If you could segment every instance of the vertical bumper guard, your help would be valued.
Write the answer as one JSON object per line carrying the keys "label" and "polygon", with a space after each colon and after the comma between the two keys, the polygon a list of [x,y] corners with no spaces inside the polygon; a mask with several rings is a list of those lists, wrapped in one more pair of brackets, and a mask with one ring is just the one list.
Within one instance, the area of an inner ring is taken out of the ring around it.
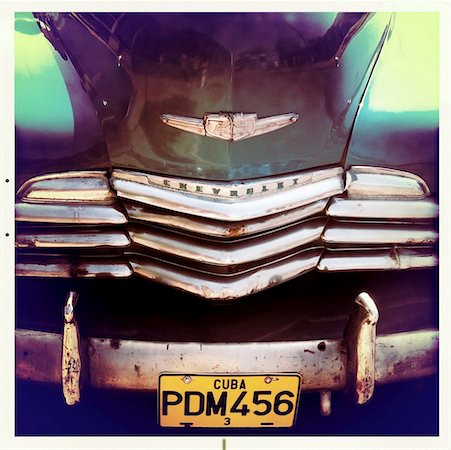
{"label": "vertical bumper guard", "polygon": [[74,310],[78,297],[77,292],[69,291],[64,309],[64,323],[62,343],[62,380],[63,394],[67,405],[73,406],[80,401],[80,384],[81,368],[80,339],[78,327],[74,314]]}

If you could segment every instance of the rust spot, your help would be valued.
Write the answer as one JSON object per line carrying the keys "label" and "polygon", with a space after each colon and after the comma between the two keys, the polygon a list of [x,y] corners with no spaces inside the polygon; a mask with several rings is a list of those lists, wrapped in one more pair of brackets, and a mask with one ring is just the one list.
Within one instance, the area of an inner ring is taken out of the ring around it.
{"label": "rust spot", "polygon": [[235,237],[240,236],[244,233],[245,229],[246,228],[242,225],[237,224],[239,225],[234,225],[227,228],[226,231],[227,236],[231,237]]}
{"label": "rust spot", "polygon": [[326,345],[324,341],[321,342],[317,344],[319,345],[317,347],[319,351],[325,351],[326,349]]}
{"label": "rust spot", "polygon": [[305,354],[306,353],[309,353],[314,354],[315,352],[311,350],[307,349],[304,349]]}
{"label": "rust spot", "polygon": [[333,379],[334,381],[334,382],[338,383],[340,381],[340,377],[339,375],[335,375]]}
{"label": "rust spot", "polygon": [[87,351],[89,356],[93,356],[95,353],[95,349],[93,345],[91,344],[89,344],[88,349]]}
{"label": "rust spot", "polygon": [[110,339],[110,347],[114,349],[119,349],[121,344],[120,345],[120,341],[117,339]]}
{"label": "rust spot", "polygon": [[140,366],[135,364],[134,367],[135,372],[136,372],[138,377],[142,376],[141,375],[140,370]]}
{"label": "rust spot", "polygon": [[77,268],[76,272],[78,277],[82,277],[88,275],[89,273],[87,269],[81,267],[77,267]]}
{"label": "rust spot", "polygon": [[36,248],[37,246],[37,239],[35,238],[24,238],[22,241],[23,246],[29,248]]}
{"label": "rust spot", "polygon": [[268,286],[268,287],[272,287],[281,283],[282,281],[282,277],[279,275],[273,275],[269,281]]}

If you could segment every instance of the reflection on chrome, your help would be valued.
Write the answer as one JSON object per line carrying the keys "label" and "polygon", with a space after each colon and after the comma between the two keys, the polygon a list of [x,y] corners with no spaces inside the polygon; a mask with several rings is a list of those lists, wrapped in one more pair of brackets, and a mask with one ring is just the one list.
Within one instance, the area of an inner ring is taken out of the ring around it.
{"label": "reflection on chrome", "polygon": [[[431,197],[426,183],[415,175],[391,169],[356,166],[343,173],[341,166],[276,177],[261,178],[240,182],[210,182],[160,176],[125,170],[114,170],[108,181],[104,172],[71,172],[39,177],[25,183],[18,193],[16,245],[18,249],[16,272],[18,276],[47,277],[128,277],[134,273],[205,298],[221,300],[238,298],[279,284],[315,268],[320,271],[401,270],[438,265],[436,246],[438,234],[434,219],[438,214],[438,205]],[[112,199],[115,204],[98,204]]]}

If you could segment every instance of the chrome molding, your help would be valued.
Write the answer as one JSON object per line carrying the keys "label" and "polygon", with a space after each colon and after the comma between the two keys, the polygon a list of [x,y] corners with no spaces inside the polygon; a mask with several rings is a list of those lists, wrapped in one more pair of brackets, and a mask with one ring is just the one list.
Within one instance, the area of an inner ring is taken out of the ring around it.
{"label": "chrome molding", "polygon": [[439,210],[437,203],[433,199],[415,200],[376,200],[372,199],[368,200],[364,199],[360,200],[352,199],[348,199],[344,197],[335,197],[331,199],[326,211],[328,215],[332,217],[343,218],[368,219],[404,219],[409,220],[437,218]]}
{"label": "chrome molding", "polygon": [[[89,384],[93,387],[149,391],[157,390],[159,373],[169,369],[182,373],[211,372],[301,372],[303,379],[303,391],[337,390],[346,386],[347,354],[341,340],[323,340],[288,342],[264,342],[229,344],[148,342],[128,340],[120,340],[111,345],[111,339],[93,338],[86,339]],[[431,375],[437,372],[438,330],[422,330],[376,337],[375,376],[376,385],[410,379],[416,379]],[[16,343],[16,376],[21,379],[52,383],[61,383],[61,357],[62,339],[61,334],[19,329],[15,331]],[[325,351],[317,351],[320,342]],[[137,376],[135,367],[139,367],[141,376]]]}
{"label": "chrome molding", "polygon": [[280,260],[240,275],[230,276],[216,276],[154,259],[137,255],[130,255],[130,262],[135,273],[169,286],[189,292],[193,294],[213,300],[230,300],[254,293],[289,280],[316,267],[323,249],[312,249]]}
{"label": "chrome molding", "polygon": [[[156,187],[180,193],[186,194],[191,194],[196,197],[217,201],[221,201],[227,205],[223,207],[229,208],[228,203],[237,203],[251,199],[254,200],[259,197],[283,193],[292,189],[301,189],[311,184],[326,180],[342,178],[343,171],[340,167],[308,171],[287,176],[281,176],[247,180],[242,182],[216,182],[201,180],[195,180],[171,177],[166,177],[138,172],[115,169],[111,178],[113,186],[119,181],[124,181],[140,185]],[[303,197],[308,198],[309,190],[299,192]],[[305,203],[310,203],[314,200],[310,200]]]}
{"label": "chrome molding", "polygon": [[264,235],[231,243],[220,243],[209,241],[203,241],[197,238],[192,238],[181,234],[155,229],[148,230],[142,227],[129,227],[129,233],[132,241],[156,251],[211,265],[230,266],[258,261],[267,258],[276,256],[280,254],[318,240],[324,228],[326,218],[307,220],[297,225]]}
{"label": "chrome molding", "polygon": [[124,205],[129,219],[168,227],[176,229],[209,236],[223,238],[234,238],[241,237],[276,229],[318,214],[325,210],[327,199],[323,199],[316,202],[275,215],[246,221],[233,223],[208,219],[201,217],[184,215],[149,207],[148,206],[124,201]]}
{"label": "chrome molding", "polygon": [[292,124],[298,120],[299,115],[295,113],[290,113],[263,118],[259,119],[256,113],[250,113],[222,112],[220,113],[208,113],[201,119],[168,114],[161,115],[161,119],[164,124],[185,131],[199,135],[219,139],[226,140],[232,142],[250,138],[274,131]]}
{"label": "chrome molding", "polygon": [[37,229],[16,232],[16,248],[47,248],[51,249],[68,248],[127,248],[130,244],[130,240],[127,234],[122,231],[111,231],[103,229],[75,230],[66,228],[62,229],[53,229],[47,230]]}
{"label": "chrome molding", "polygon": [[322,256],[317,267],[319,271],[328,272],[334,271],[373,270],[396,270],[418,268],[434,267],[438,265],[438,258],[433,248],[416,249],[412,248],[393,247],[395,248],[367,250],[327,250]]}
{"label": "chrome molding", "polygon": [[327,244],[376,244],[384,245],[388,244],[423,245],[432,245],[438,240],[438,233],[432,227],[404,224],[394,224],[386,223],[380,224],[374,223],[370,224],[362,223],[337,222],[329,225],[325,228],[322,237],[323,241]]}
{"label": "chrome molding", "polygon": [[405,199],[421,199],[431,194],[427,185],[420,177],[407,172],[391,169],[377,167],[363,166],[352,166],[346,173],[346,192],[348,197],[353,199],[364,198]]}
{"label": "chrome molding", "polygon": [[[164,186],[165,178],[123,171],[113,171],[112,178],[112,185],[117,191],[118,196],[165,209],[195,216],[225,221],[242,221],[275,214],[310,204],[343,192],[344,186],[341,167],[303,173],[296,177],[287,177],[255,181],[238,185],[228,183],[218,184],[204,183],[200,184],[194,183],[188,184],[188,180],[171,180],[176,184],[186,184],[186,190],[176,190],[170,189],[170,182]],[[257,189],[258,185],[262,190],[259,195],[251,195],[245,198],[248,189]],[[278,190],[277,185],[291,179],[291,187]],[[224,188],[227,196],[222,199],[219,195]],[[214,197],[214,189],[219,190],[218,197]]]}
{"label": "chrome molding", "polygon": [[15,203],[16,222],[23,222],[62,224],[97,225],[118,225],[127,223],[127,218],[119,208],[113,205],[108,206],[98,205],[80,205],[58,204],[43,204],[21,203]]}
{"label": "chrome molding", "polygon": [[24,202],[46,203],[50,202],[67,202],[74,203],[83,202],[101,204],[109,204],[115,202],[115,196],[110,187],[106,172],[102,171],[80,171],[76,172],[70,172],[51,174],[33,178],[24,183],[18,191],[17,196]]}

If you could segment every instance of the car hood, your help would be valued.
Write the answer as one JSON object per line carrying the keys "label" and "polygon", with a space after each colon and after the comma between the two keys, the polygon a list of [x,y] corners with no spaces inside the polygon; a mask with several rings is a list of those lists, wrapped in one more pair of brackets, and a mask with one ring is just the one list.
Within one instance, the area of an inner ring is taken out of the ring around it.
{"label": "car hood", "polygon": [[[58,44],[72,61],[93,101],[101,121],[112,166],[177,176],[217,180],[234,180],[272,175],[340,163],[343,158],[358,106],[384,40],[388,27],[389,15],[357,13],[313,13],[133,14],[55,14],[53,18],[58,35]],[[255,113],[261,118],[290,113],[299,114],[299,119],[289,126],[238,142],[231,142],[194,134],[168,126],[161,119],[163,113],[201,119],[208,113]]]}

